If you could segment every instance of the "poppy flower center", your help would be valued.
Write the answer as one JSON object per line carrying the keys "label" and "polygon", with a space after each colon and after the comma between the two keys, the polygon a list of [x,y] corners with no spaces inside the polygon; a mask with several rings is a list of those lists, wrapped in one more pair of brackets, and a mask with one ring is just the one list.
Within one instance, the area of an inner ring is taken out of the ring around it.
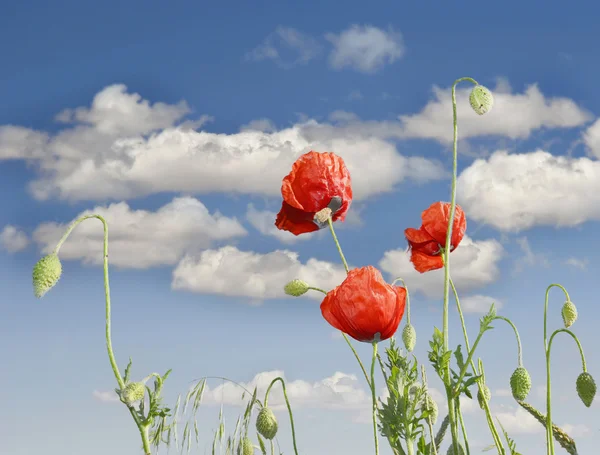
{"label": "poppy flower center", "polygon": [[[326,208],[330,210],[332,216],[341,208],[342,204],[342,198],[339,196],[334,196],[330,201]],[[318,211],[313,219],[313,223],[317,225],[320,230],[328,226],[328,217],[324,217],[319,215],[324,211]]]}

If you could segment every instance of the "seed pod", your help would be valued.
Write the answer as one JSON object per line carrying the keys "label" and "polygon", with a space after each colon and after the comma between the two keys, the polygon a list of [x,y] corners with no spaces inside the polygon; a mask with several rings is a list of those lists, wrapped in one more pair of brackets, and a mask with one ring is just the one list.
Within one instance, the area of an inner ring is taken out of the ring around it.
{"label": "seed pod", "polygon": [[44,257],[37,262],[33,269],[33,281],[34,295],[38,298],[40,298],[46,294],[52,287],[56,285],[60,278],[62,273],[62,266],[57,254],[51,254]]}
{"label": "seed pod", "polygon": [[402,336],[403,343],[408,352],[413,352],[416,342],[416,332],[414,326],[411,324],[406,324],[403,329]]}
{"label": "seed pod", "polygon": [[510,385],[513,397],[518,401],[524,401],[526,398],[531,388],[531,378],[527,370],[523,367],[518,367],[513,373],[510,379]]}
{"label": "seed pod", "polygon": [[582,372],[578,377],[576,381],[576,389],[579,396],[585,406],[589,408],[591,405],[595,396],[597,389],[595,382],[592,376],[586,372]]}
{"label": "seed pod", "polygon": [[247,437],[244,437],[242,441],[242,454],[245,455],[254,455],[254,446],[251,439]]}
{"label": "seed pod", "polygon": [[570,301],[566,301],[562,308],[561,313],[563,320],[565,328],[568,328],[577,320],[578,314],[576,306]]}
{"label": "seed pod", "polygon": [[256,428],[259,434],[268,440],[272,440],[275,436],[277,432],[278,428],[277,420],[272,410],[264,406],[260,411],[257,417],[256,424]]}
{"label": "seed pod", "polygon": [[482,390],[478,390],[477,397],[480,408],[485,409],[484,402],[486,403],[490,401],[491,397],[491,392],[488,386],[484,384],[482,387],[483,393],[483,395],[481,391]]}
{"label": "seed pod", "polygon": [[284,286],[284,290],[287,295],[296,296],[300,296],[306,293],[309,289],[309,285],[303,281],[298,279],[294,279],[288,283]]}
{"label": "seed pod", "polygon": [[435,425],[438,415],[438,406],[429,393],[427,393],[424,399],[421,407],[423,411],[428,410],[431,412],[430,416],[432,424]]}
{"label": "seed pod", "polygon": [[142,382],[135,382],[127,385],[123,390],[121,395],[123,399],[126,403],[131,404],[144,398],[145,390],[145,384]]}
{"label": "seed pod", "polygon": [[493,105],[493,96],[489,89],[485,87],[480,85],[476,85],[472,90],[469,99],[472,109],[479,115],[483,115],[489,111],[490,111]]}

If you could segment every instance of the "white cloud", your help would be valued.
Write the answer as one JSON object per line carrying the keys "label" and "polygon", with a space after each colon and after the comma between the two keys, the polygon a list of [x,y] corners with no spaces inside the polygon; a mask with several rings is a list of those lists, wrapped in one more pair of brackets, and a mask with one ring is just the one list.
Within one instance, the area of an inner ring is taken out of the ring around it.
{"label": "white cloud", "polygon": [[[493,239],[478,241],[474,241],[466,235],[459,246],[450,256],[450,262],[452,269],[452,278],[459,293],[466,292],[483,287],[495,281],[499,275],[498,263],[504,252],[503,248],[500,243]],[[434,299],[442,297],[443,293],[443,269],[436,270],[421,274],[415,270],[410,260],[410,253],[406,250],[392,250],[384,253],[384,257],[379,263],[380,268],[395,278],[400,277],[404,279],[410,292],[419,292],[429,298]]]}
{"label": "white cloud", "polygon": [[21,251],[27,247],[29,243],[28,237],[26,233],[14,226],[10,225],[6,225],[0,233],[0,244],[4,250],[10,253],[15,253]]}
{"label": "white cloud", "polygon": [[[198,257],[187,256],[182,259],[173,272],[172,289],[232,296],[244,296],[256,299],[281,298],[286,296],[283,290],[284,285],[294,279],[304,280],[310,285],[327,291],[339,285],[347,276],[342,265],[321,261],[311,258],[303,265],[298,259],[298,254],[287,250],[278,250],[265,254],[239,250],[231,245],[215,250],[205,250]],[[310,290],[305,296],[320,300],[324,297],[322,293]]]}
{"label": "white cloud", "polygon": [[526,411],[520,407],[513,411],[497,412],[493,413],[495,417],[499,419],[508,434],[539,433],[544,432],[544,427],[533,417]]}
{"label": "white cloud", "polygon": [[93,390],[92,395],[96,400],[104,402],[118,402],[120,401],[117,395],[114,391],[103,391]]}
{"label": "white cloud", "polygon": [[591,431],[587,425],[583,424],[565,424],[560,427],[571,437],[576,438],[588,436]]}
{"label": "white cloud", "polygon": [[579,259],[573,257],[569,258],[565,261],[566,266],[567,265],[582,270],[586,270],[589,263],[589,259]]}
{"label": "white cloud", "polygon": [[390,27],[387,31],[368,25],[364,26],[354,25],[338,34],[328,33],[325,38],[334,46],[329,57],[329,63],[335,69],[342,69],[348,67],[364,73],[373,73],[381,69],[387,64],[393,63],[404,55],[404,46],[401,34]]}
{"label": "white cloud", "polygon": [[[512,94],[507,91],[506,81],[500,80],[492,91],[494,96],[494,107],[484,116],[477,115],[470,107],[468,98],[472,88],[472,84],[464,83],[456,89],[457,108],[460,140],[472,137],[492,135],[504,136],[513,139],[527,139],[534,129],[544,128],[570,128],[583,125],[592,118],[591,114],[578,106],[575,102],[567,98],[545,98],[536,84],[528,86],[523,94]],[[429,102],[419,114],[399,116],[403,126],[403,137],[409,137],[434,139],[445,144],[451,144],[453,137],[452,123],[453,115],[451,96],[451,88],[442,89],[435,85],[433,91],[435,100]]]}
{"label": "white cloud", "polygon": [[360,91],[356,90],[352,90],[348,95],[347,98],[348,101],[356,101],[361,100],[365,97],[363,95]]}
{"label": "white cloud", "polygon": [[261,119],[254,120],[245,125],[241,126],[239,131],[257,131],[261,132],[270,133],[275,132],[277,129],[275,125],[271,120],[265,118]]}
{"label": "white cloud", "polygon": [[503,307],[503,303],[498,300],[491,297],[477,294],[478,295],[473,295],[462,298],[460,298],[461,307],[464,313],[477,313],[484,314],[488,312],[493,302],[497,310]]}
{"label": "white cloud", "polygon": [[268,36],[261,44],[246,54],[245,59],[249,61],[255,61],[272,60],[280,67],[287,69],[307,63],[320,55],[322,49],[320,44],[313,38],[293,28],[289,27],[278,26],[275,31]]}
{"label": "white cloud", "polygon": [[[154,212],[142,210],[133,210],[124,202],[112,204],[107,207],[97,207],[90,211],[81,212],[75,219],[84,215],[99,214],[106,219],[109,230],[109,255],[110,263],[115,266],[131,268],[145,268],[155,266],[176,264],[188,252],[208,248],[215,242],[246,235],[246,231],[236,219],[223,216],[218,211],[211,215],[206,207],[196,199],[188,197],[177,198]],[[101,264],[103,260],[103,229],[99,220],[91,219],[78,225],[59,251],[62,259],[79,259],[86,263]],[[40,224],[33,234],[34,241],[42,245],[44,254],[51,252],[69,225],[51,222]]]}
{"label": "white cloud", "polygon": [[555,156],[541,150],[530,153],[522,154],[510,154],[505,151],[497,151],[487,159],[477,159],[459,175],[457,186],[458,201],[468,214],[469,219],[486,223],[500,230],[517,232],[539,225],[547,225],[559,227],[573,227],[586,221],[600,219],[600,163],[586,158],[570,158],[563,156]]}
{"label": "white cloud", "polygon": [[583,134],[583,141],[588,148],[590,155],[597,158],[600,158],[600,119],[598,119],[592,124],[591,124]]}
{"label": "white cloud", "polygon": [[512,392],[508,389],[496,389],[493,394],[494,396],[503,397],[512,397]]}
{"label": "white cloud", "polygon": [[518,243],[523,255],[515,260],[512,272],[514,276],[520,273],[526,268],[531,268],[536,266],[549,267],[550,263],[543,253],[534,253],[526,237],[521,237],[516,239],[517,244]]}

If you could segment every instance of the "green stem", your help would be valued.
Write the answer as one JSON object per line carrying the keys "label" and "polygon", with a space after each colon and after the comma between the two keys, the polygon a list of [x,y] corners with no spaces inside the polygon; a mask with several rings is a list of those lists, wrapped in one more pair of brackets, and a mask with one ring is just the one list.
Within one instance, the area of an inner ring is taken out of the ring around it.
{"label": "green stem", "polygon": [[[444,292],[443,315],[443,342],[444,352],[449,351],[448,316],[449,286],[450,273],[449,262],[449,258],[451,246],[451,238],[456,202],[457,159],[457,141],[458,135],[456,98],[455,89],[456,85],[462,81],[468,81],[476,85],[478,85],[474,79],[466,77],[457,79],[453,84],[452,89],[453,123],[454,136],[453,139],[453,164],[451,188],[451,202],[446,239],[444,247]],[[453,411],[454,405],[452,401],[450,382],[447,382],[446,386],[452,436],[455,453],[458,453],[457,440],[457,431],[455,417]],[[446,368],[446,376],[448,381],[451,381],[449,362]]]}
{"label": "green stem", "polygon": [[322,293],[326,295],[327,293],[326,291],[319,288],[314,287],[310,286],[307,288],[310,290],[314,290]]}
{"label": "green stem", "polygon": [[[564,293],[568,302],[570,300],[568,292],[561,284],[553,283],[547,287],[545,295],[543,326],[544,336],[544,346],[546,358],[547,368],[547,409],[550,405],[549,401],[550,391],[550,385],[549,358],[547,335],[547,314],[549,298],[549,291],[554,287],[560,288]],[[547,453],[549,455],[554,453],[554,444],[552,436],[552,427],[547,425],[546,431],[547,447]]]}
{"label": "green stem", "polygon": [[377,349],[378,343],[373,341],[373,353],[371,367],[371,378],[370,385],[372,397],[372,409],[373,429],[375,445],[375,454],[378,455],[379,453],[379,446],[377,432],[377,406],[375,386],[375,380],[374,376],[375,370],[375,364],[377,357]]}
{"label": "green stem", "polygon": [[460,400],[458,397],[456,400],[456,405],[458,418],[463,436],[465,447],[466,455],[470,455],[470,451],[466,429],[463,418],[462,413],[460,406]]}
{"label": "green stem", "polygon": [[[503,455],[505,454],[505,450],[499,434],[491,415],[491,412],[487,403],[484,403],[484,409],[490,430],[492,434],[498,452]],[[451,278],[450,279],[450,284],[452,288],[461,322],[462,329],[465,342],[465,347],[468,353],[470,349],[468,334],[466,328],[464,317],[456,288]],[[470,365],[475,376],[479,375],[479,374],[471,357]],[[483,388],[484,382],[478,380],[478,388],[483,394]]]}
{"label": "green stem", "polygon": [[554,455],[555,451],[554,443],[553,428],[551,413],[551,389],[550,366],[550,356],[553,339],[559,333],[563,332],[569,334],[577,344],[581,358],[583,372],[587,371],[585,358],[582,346],[575,334],[571,331],[563,328],[564,329],[559,329],[553,332],[549,340],[547,348],[546,357],[547,383],[547,412],[546,419],[547,435],[549,439],[549,444],[550,454]]}
{"label": "green stem", "polygon": [[[94,214],[81,217],[71,224],[56,246],[53,253],[58,256],[60,249],[75,227],[85,220],[92,218],[96,218],[102,222],[104,234],[103,253],[104,286],[105,290],[105,334],[107,351],[112,370],[116,380],[121,390],[125,388],[125,384],[117,365],[112,346],[111,333],[111,309],[110,290],[108,268],[108,228],[106,220],[102,216]],[[135,410],[131,405],[127,405],[128,409],[134,420],[139,430],[145,454],[151,454],[148,430],[148,426],[142,423]]]}
{"label": "green stem", "polygon": [[283,392],[287,407],[290,419],[293,442],[294,452],[297,455],[298,455],[296,440],[294,421],[291,407],[289,403],[286,391],[285,382],[281,377],[278,377],[271,381],[271,382],[267,389],[265,396],[264,404],[265,408],[267,405],[269,392],[276,381],[280,381],[282,386]]}
{"label": "green stem", "polygon": [[[436,447],[431,416],[427,416],[427,420],[429,431],[431,442],[431,446],[433,450],[433,455],[437,455],[437,449]],[[424,389],[427,394],[429,394],[425,366],[421,364],[421,375]],[[429,401],[425,399],[425,409],[429,412]],[[429,454],[431,455],[431,450]]]}

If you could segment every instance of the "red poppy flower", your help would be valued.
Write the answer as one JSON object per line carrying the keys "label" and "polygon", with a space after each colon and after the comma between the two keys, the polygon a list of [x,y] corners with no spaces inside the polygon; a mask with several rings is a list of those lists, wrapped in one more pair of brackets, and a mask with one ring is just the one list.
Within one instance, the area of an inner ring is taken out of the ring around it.
{"label": "red poppy flower", "polygon": [[277,216],[275,224],[278,229],[288,231],[296,235],[315,231],[327,226],[329,223],[321,223],[314,219],[317,212],[328,207],[332,210],[332,221],[344,221],[348,209],[352,200],[352,192],[350,175],[342,159],[333,153],[327,152],[322,153],[311,151],[301,156],[293,165],[291,172],[283,179],[281,191],[283,198],[282,208]]}
{"label": "red poppy flower", "polygon": [[350,270],[345,280],[338,286],[327,294],[320,306],[322,314],[328,323],[355,339],[362,342],[382,341],[394,335],[397,330],[404,313],[406,296],[406,290],[402,287],[393,286],[385,282],[380,272],[371,266]]}
{"label": "red poppy flower", "polygon": [[[422,225],[419,229],[409,228],[405,230],[405,235],[411,250],[411,260],[416,270],[422,273],[432,270],[443,268],[443,259],[441,255],[442,245],[445,245],[451,204],[449,203],[436,202],[427,209],[422,212]],[[466,227],[466,218],[462,209],[456,204],[451,239],[451,252],[459,245],[465,233]]]}

